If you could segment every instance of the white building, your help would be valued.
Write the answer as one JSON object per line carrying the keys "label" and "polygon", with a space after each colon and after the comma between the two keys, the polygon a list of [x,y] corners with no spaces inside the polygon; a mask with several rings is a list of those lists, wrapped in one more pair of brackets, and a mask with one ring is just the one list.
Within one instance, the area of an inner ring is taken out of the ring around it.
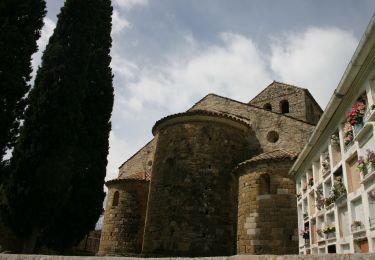
{"label": "white building", "polygon": [[[359,164],[358,160],[362,157],[366,157],[367,151],[375,151],[375,78],[375,17],[373,17],[327,107],[313,133],[308,143],[291,169],[290,174],[295,175],[297,195],[298,223],[301,233],[299,243],[299,254],[350,253],[375,252],[375,162],[371,163],[371,159],[366,159],[364,164]],[[347,114],[353,112],[347,120]],[[357,166],[364,166],[360,170]],[[348,119],[351,124],[347,124]]]}

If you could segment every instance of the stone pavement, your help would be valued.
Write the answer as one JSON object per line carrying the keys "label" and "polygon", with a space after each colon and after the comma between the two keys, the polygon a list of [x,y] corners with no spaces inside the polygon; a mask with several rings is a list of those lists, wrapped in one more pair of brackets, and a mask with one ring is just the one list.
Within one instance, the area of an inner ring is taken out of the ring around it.
{"label": "stone pavement", "polygon": [[33,255],[2,254],[0,254],[0,260],[131,260],[135,259],[160,260],[171,260],[175,259],[184,260],[192,259],[207,260],[300,260],[304,259],[313,260],[347,260],[351,259],[358,260],[375,260],[375,254],[330,254],[309,256],[301,255],[239,255],[223,257],[203,257],[189,258],[185,257],[177,258],[179,257],[167,258],[168,257],[160,258],[147,258],[125,257],[111,257],[107,256],[105,257],[83,256],[67,256]]}

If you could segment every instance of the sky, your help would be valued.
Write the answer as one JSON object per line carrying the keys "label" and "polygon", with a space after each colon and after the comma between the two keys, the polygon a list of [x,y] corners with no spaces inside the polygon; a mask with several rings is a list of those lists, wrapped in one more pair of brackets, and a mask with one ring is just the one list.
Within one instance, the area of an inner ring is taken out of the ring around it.
{"label": "sky", "polygon": [[[324,109],[338,84],[375,10],[375,0],[113,0],[112,33],[113,46],[111,51],[114,80],[115,97],[106,180],[116,178],[121,164],[152,139],[151,129],[155,122],[164,116],[185,111],[207,94],[213,93],[246,103],[274,80],[307,88]],[[40,58],[57,21],[57,15],[65,0],[47,0],[47,13],[41,37],[38,42],[39,50],[33,57],[34,74],[40,62]]]}

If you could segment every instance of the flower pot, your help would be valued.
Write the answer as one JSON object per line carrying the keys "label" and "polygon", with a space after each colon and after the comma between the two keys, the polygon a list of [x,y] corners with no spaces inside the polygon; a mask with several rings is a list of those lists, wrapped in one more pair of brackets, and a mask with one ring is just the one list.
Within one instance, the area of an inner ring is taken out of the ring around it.
{"label": "flower pot", "polygon": [[370,164],[371,165],[367,165],[367,167],[366,167],[361,170],[362,178],[365,178],[368,174],[372,173],[373,169],[372,165]]}
{"label": "flower pot", "polygon": [[365,174],[370,174],[374,171],[374,167],[372,163],[371,163],[369,164],[368,164],[366,169],[367,173]]}
{"label": "flower pot", "polygon": [[353,135],[356,136],[360,131],[363,127],[363,123],[359,123],[361,124],[357,124],[352,126],[353,130]]}
{"label": "flower pot", "polygon": [[336,237],[336,233],[335,232],[332,232],[324,234],[326,235],[326,239],[333,238],[334,238]]}

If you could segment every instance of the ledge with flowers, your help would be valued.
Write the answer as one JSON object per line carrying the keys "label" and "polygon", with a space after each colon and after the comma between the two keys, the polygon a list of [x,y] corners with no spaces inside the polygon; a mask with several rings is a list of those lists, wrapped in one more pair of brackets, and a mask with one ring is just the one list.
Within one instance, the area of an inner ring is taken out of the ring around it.
{"label": "ledge with flowers", "polygon": [[373,121],[375,118],[375,104],[367,105],[367,95],[361,95],[356,101],[349,112],[346,115],[346,122],[343,129],[343,135],[345,147],[346,151],[350,147],[354,140],[354,139],[359,133],[363,127],[365,122]]}
{"label": "ledge with flowers", "polygon": [[354,220],[351,225],[351,232],[354,233],[363,231],[365,229],[365,225],[361,222],[363,221],[358,220]]}
{"label": "ledge with flowers", "polygon": [[375,121],[375,104],[371,104],[373,105],[369,105],[367,111],[365,112],[364,119],[365,122],[374,121]]}
{"label": "ledge with flowers", "polygon": [[357,167],[360,172],[362,176],[363,181],[369,180],[371,178],[375,176],[375,153],[373,150],[367,149],[366,152],[365,156],[359,156],[357,163],[358,164]]}
{"label": "ledge with flowers", "polygon": [[335,238],[336,236],[336,228],[334,224],[325,224],[325,226],[320,231],[320,234],[319,234],[317,229],[317,232],[319,236],[323,235],[321,233],[324,233],[327,239],[331,238]]}
{"label": "ledge with flowers", "polygon": [[[337,176],[335,179],[333,186],[332,186],[328,196],[329,197],[323,198],[320,195],[319,197],[322,202],[326,208],[326,209],[330,209],[333,205],[333,203],[338,201],[345,197],[346,197],[346,189],[341,176]],[[321,204],[320,202],[319,205]]]}
{"label": "ledge with flowers", "polygon": [[369,203],[374,203],[375,205],[375,186],[371,188],[370,188],[368,192],[367,191]]}
{"label": "ledge with flowers", "polygon": [[360,133],[366,123],[369,122],[375,121],[375,104],[368,105],[367,99],[367,95],[363,95],[359,97],[351,109],[346,115],[346,122],[343,129],[343,135],[345,147],[345,151],[350,147],[354,140]]}

